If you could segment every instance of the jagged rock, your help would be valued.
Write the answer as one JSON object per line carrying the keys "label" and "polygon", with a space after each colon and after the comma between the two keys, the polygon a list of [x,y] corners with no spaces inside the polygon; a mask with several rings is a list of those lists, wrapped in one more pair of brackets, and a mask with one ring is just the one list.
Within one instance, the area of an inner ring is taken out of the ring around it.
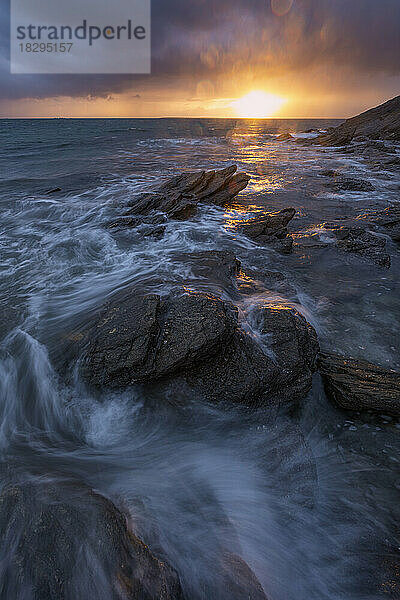
{"label": "jagged rock", "polygon": [[110,227],[136,226],[136,219],[128,220],[134,215],[146,216],[158,212],[164,213],[169,219],[185,220],[190,218],[196,214],[198,203],[204,203],[222,206],[232,201],[235,196],[247,186],[251,177],[244,173],[236,173],[237,169],[236,165],[232,165],[224,169],[215,171],[200,171],[184,173],[168,180],[154,190],[136,195],[130,200],[122,217],[111,223]]}
{"label": "jagged rock", "polygon": [[349,144],[358,138],[369,138],[383,140],[391,140],[400,141],[400,95],[383,104],[345,121],[345,122],[331,131],[316,138],[315,142],[325,146],[343,146]]}
{"label": "jagged rock", "polygon": [[294,136],[287,132],[288,133],[283,133],[279,135],[276,139],[281,142],[284,141],[289,141],[295,139]]}
{"label": "jagged rock", "polygon": [[341,176],[332,175],[332,181],[324,185],[333,191],[337,192],[344,191],[365,192],[374,190],[374,186],[370,182],[353,178]]}
{"label": "jagged rock", "polygon": [[[234,306],[212,295],[198,292],[171,295],[164,297],[154,295],[138,296],[134,290],[128,290],[112,298],[81,330],[71,333],[69,343],[73,350],[61,348],[63,357],[79,357],[80,374],[92,385],[99,386],[121,387],[137,383],[182,381],[209,401],[225,401],[248,404],[267,403],[272,399],[287,400],[301,397],[308,389],[310,382],[309,374],[313,367],[314,332],[301,315],[288,310],[282,319],[283,312],[270,307],[264,307],[258,316],[262,333],[272,339],[274,358],[264,352],[253,336],[247,334],[239,327],[237,310]],[[292,345],[292,354],[289,358],[288,343]]]}
{"label": "jagged rock", "polygon": [[293,218],[296,212],[294,208],[287,208],[275,213],[264,213],[239,223],[238,230],[245,235],[259,244],[264,245],[270,245],[278,251],[284,254],[289,254],[292,250],[293,240],[288,232],[287,225]]}
{"label": "jagged rock", "polygon": [[382,267],[389,268],[391,264],[390,256],[385,252],[386,248],[386,241],[384,238],[374,234],[361,227],[343,226],[336,223],[325,223],[324,228],[332,232],[335,236],[337,240],[336,245],[343,250],[359,255],[363,258],[371,260]]}
{"label": "jagged rock", "polygon": [[7,598],[28,597],[37,600],[73,600],[77,598],[108,598],[115,600],[161,600],[184,600],[178,576],[173,569],[153,555],[147,546],[128,529],[126,518],[111,501],[82,484],[65,482],[60,483],[38,483],[7,485],[0,494],[0,531],[3,547],[7,549],[2,558],[2,595]]}
{"label": "jagged rock", "polygon": [[365,361],[348,358],[333,354],[324,353],[319,356],[319,367],[324,383],[327,396],[344,409],[356,411],[369,410],[400,415],[400,373],[388,370]]}

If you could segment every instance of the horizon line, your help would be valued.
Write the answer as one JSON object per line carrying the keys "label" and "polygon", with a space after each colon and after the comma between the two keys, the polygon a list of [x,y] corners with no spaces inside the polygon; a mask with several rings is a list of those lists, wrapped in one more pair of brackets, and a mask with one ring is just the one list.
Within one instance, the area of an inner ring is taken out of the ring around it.
{"label": "horizon line", "polygon": [[264,117],[243,117],[229,116],[225,117],[217,116],[89,116],[71,116],[66,117],[60,116],[43,116],[39,117],[25,116],[16,116],[4,117],[0,116],[0,120],[67,120],[82,119],[86,120],[105,119],[113,120],[118,119],[216,119],[252,121],[267,120],[345,120],[350,117],[329,117],[313,116],[304,117],[300,116],[292,117],[280,117],[276,116]]}

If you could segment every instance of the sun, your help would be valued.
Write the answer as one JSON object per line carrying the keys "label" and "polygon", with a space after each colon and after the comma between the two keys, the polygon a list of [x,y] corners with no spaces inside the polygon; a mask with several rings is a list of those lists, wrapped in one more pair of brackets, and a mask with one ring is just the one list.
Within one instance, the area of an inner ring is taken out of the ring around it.
{"label": "sun", "polygon": [[236,112],[238,116],[245,118],[267,118],[272,116],[285,104],[286,100],[285,98],[259,90],[249,93],[241,98],[232,102],[231,105]]}

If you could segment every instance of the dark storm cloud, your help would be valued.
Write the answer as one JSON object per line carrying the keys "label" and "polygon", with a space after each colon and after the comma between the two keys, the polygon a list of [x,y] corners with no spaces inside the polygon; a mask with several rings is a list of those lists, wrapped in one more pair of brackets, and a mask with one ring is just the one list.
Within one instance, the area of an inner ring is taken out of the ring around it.
{"label": "dark storm cloud", "polygon": [[[269,0],[158,0],[152,0],[153,67],[149,82],[157,89],[162,89],[165,78],[180,77],[216,78],[222,74],[234,74],[249,68],[266,76],[296,71],[303,72],[314,66],[326,66],[335,75],[335,69],[347,67],[363,72],[396,75],[400,73],[400,0],[294,0],[292,8],[287,15],[280,17],[273,14]],[[9,8],[3,3],[0,9],[1,26],[0,33],[0,97],[11,99],[28,97],[79,96],[103,97],[139,86],[144,76],[53,75],[49,76],[9,75]]]}

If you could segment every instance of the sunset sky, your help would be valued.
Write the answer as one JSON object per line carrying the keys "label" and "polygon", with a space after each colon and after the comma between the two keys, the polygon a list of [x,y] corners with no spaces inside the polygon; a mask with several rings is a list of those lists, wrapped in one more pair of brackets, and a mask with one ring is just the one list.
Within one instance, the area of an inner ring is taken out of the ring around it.
{"label": "sunset sky", "polygon": [[[0,110],[0,117],[41,117],[50,116],[107,117],[196,116],[204,117],[267,116],[256,111],[257,102],[265,100],[268,114],[280,117],[348,117],[400,93],[400,0],[152,0],[152,75],[11,75],[9,71],[9,10],[5,3],[1,3]],[[118,0],[113,0],[117,11]]]}

